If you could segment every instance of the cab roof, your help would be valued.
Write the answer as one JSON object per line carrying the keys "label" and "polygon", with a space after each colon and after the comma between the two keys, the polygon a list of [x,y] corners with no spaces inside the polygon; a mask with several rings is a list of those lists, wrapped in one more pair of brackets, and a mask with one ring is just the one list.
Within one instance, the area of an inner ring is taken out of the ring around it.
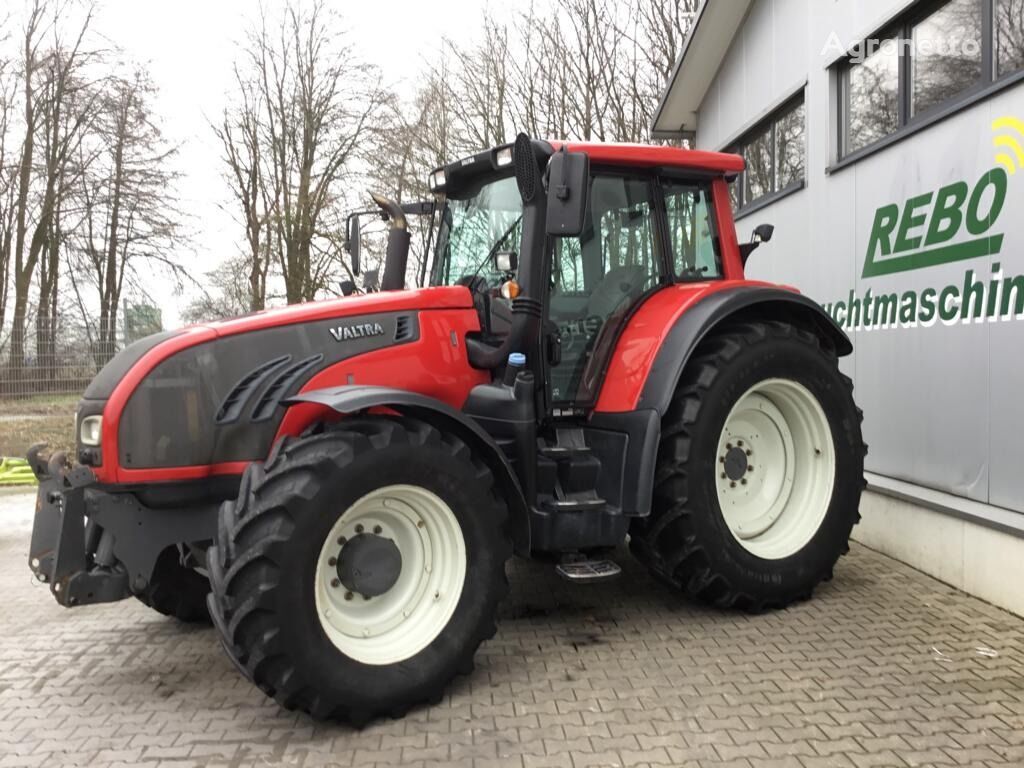
{"label": "cab roof", "polygon": [[554,140],[548,142],[556,152],[564,145],[568,151],[578,151],[588,154],[592,162],[596,163],[640,167],[666,167],[726,174],[735,174],[743,171],[745,166],[744,160],[739,155],[689,149],[670,146],[626,143],[566,142]]}
{"label": "cab roof", "polygon": [[[538,161],[545,164],[550,154],[564,147],[568,150],[586,153],[594,164],[625,167],[677,169],[704,174],[733,177],[745,169],[744,159],[737,155],[688,149],[670,146],[627,143],[610,143],[555,140],[533,140]],[[503,144],[459,159],[437,168],[431,175],[430,189],[435,192],[443,190],[450,196],[473,194],[485,183],[492,179],[512,174],[512,144]],[[434,176],[443,172],[444,178],[437,186],[434,182]]]}

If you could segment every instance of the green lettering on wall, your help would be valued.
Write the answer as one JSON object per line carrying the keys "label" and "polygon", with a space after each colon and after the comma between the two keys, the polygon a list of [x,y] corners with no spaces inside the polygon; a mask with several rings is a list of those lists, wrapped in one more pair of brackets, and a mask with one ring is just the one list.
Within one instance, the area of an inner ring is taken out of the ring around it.
{"label": "green lettering on wall", "polygon": [[936,203],[931,218],[925,242],[925,246],[932,246],[947,242],[953,238],[959,230],[963,221],[961,210],[968,197],[969,189],[965,182],[957,182],[940,190],[936,198]]}
{"label": "green lettering on wall", "polygon": [[928,193],[909,199],[905,205],[897,238],[894,249],[898,253],[915,250],[921,247],[922,236],[910,236],[910,231],[924,225],[927,220],[927,213],[921,210],[930,204],[933,198],[933,193]]}

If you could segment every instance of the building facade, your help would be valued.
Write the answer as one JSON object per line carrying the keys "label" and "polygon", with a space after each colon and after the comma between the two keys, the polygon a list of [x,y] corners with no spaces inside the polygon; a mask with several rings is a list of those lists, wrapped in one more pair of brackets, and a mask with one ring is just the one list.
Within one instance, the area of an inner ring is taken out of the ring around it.
{"label": "building facade", "polygon": [[854,537],[988,601],[1024,613],[1024,0],[706,0],[698,12],[680,60],[652,124],[657,137],[692,139],[699,148],[740,152],[748,166],[733,188],[740,239],[764,221],[775,225],[775,238],[751,257],[748,276],[792,284],[819,302],[853,339],[855,353],[843,362],[865,416],[869,489]]}

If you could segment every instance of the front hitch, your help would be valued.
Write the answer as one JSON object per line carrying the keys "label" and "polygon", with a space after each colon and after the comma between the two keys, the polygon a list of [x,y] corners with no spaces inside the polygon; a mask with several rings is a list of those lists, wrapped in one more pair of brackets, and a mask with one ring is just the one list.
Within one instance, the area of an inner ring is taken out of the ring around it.
{"label": "front hitch", "polygon": [[93,541],[99,533],[93,525],[87,534],[85,490],[97,482],[91,469],[83,465],[70,466],[63,452],[55,453],[46,461],[39,454],[46,444],[37,444],[28,451],[27,460],[39,482],[29,556],[29,567],[41,582],[49,584],[52,593],[59,604],[70,607],[84,604],[119,600],[130,595],[127,574],[121,569],[106,567],[96,562],[97,549],[105,549],[103,540]]}

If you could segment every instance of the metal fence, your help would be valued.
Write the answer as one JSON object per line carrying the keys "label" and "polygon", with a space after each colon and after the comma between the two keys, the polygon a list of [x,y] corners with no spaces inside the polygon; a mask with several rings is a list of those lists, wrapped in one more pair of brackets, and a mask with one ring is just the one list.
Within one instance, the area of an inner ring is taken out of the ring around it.
{"label": "metal fence", "polygon": [[126,344],[123,328],[111,334],[102,334],[94,324],[60,318],[50,321],[32,317],[21,326],[24,330],[20,340],[14,324],[8,320],[0,331],[0,400],[24,400],[45,395],[80,395],[91,380],[104,364]]}

